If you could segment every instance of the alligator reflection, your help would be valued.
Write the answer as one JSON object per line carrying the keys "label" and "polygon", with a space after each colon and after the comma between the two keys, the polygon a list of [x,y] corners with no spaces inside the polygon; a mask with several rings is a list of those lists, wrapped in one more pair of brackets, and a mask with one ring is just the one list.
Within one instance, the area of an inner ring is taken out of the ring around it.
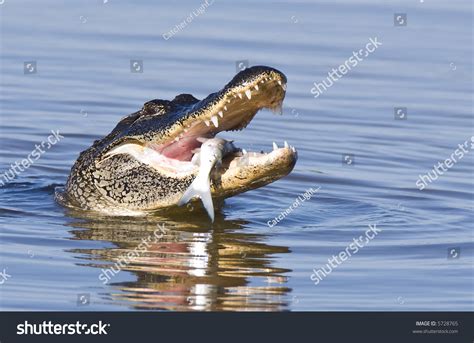
{"label": "alligator reflection", "polygon": [[[246,233],[243,229],[247,222],[240,220],[226,220],[218,214],[212,229],[207,218],[191,212],[193,218],[187,213],[186,223],[180,222],[180,214],[164,217],[157,216],[142,218],[85,218],[82,212],[81,220],[68,224],[76,228],[72,232],[76,239],[85,240],[107,241],[113,243],[113,247],[94,249],[74,249],[73,253],[85,254],[88,261],[85,265],[99,268],[104,269],[111,267],[120,257],[137,248],[140,243],[152,235],[159,225],[164,224],[163,235],[121,270],[133,273],[136,281],[119,282],[123,275],[111,279],[108,284],[111,288],[103,299],[139,309],[171,310],[186,311],[190,310],[219,311],[282,311],[287,307],[287,295],[292,290],[285,286],[287,281],[284,275],[290,270],[274,267],[274,254],[290,252],[287,247],[273,246],[263,243],[267,235],[262,234]],[[78,213],[70,213],[73,218],[78,219]]]}

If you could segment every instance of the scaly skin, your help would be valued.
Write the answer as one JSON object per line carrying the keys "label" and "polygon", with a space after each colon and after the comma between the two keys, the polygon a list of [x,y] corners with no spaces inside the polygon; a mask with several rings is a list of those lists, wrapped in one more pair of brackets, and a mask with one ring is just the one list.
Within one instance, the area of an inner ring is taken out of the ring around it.
{"label": "scaly skin", "polygon": [[[157,151],[171,151],[176,147],[177,152],[191,154],[191,148],[180,148],[188,139],[193,142],[195,137],[203,136],[212,137],[220,131],[237,130],[243,129],[261,108],[279,108],[285,95],[286,85],[286,77],[280,72],[272,68],[259,66],[247,69],[239,73],[219,92],[213,93],[201,101],[188,94],[181,94],[171,101],[163,100],[153,100],[146,103],[142,109],[122,119],[110,134],[100,140],[95,141],[93,145],[81,154],[72,168],[62,197],[69,206],[112,214],[136,214],[176,205],[197,174],[197,168],[189,171],[174,173],[164,171],[161,166],[146,164],[127,153],[113,154],[109,153],[115,148],[128,144],[138,151],[144,147],[152,148]],[[270,183],[288,174],[294,167],[297,157],[295,149],[291,147],[285,147],[266,154],[247,154],[237,153],[224,159],[222,167],[213,171],[211,178],[211,191],[214,198],[226,198]],[[218,128],[212,123],[211,117],[216,117],[219,121]]]}

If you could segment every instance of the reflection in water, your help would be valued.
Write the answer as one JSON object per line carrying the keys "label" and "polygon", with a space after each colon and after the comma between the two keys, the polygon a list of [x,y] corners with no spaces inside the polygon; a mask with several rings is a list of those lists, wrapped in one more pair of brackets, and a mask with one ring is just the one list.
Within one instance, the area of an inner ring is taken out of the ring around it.
{"label": "reflection in water", "polygon": [[85,219],[84,214],[70,211],[70,215],[81,220],[68,224],[76,228],[72,232],[76,239],[85,240],[107,241],[113,243],[113,247],[94,249],[74,249],[72,253],[79,253],[89,261],[85,265],[99,268],[98,276],[102,269],[110,268],[119,258],[136,249],[143,241],[153,237],[153,233],[164,224],[163,234],[149,244],[147,250],[142,252],[121,269],[135,274],[136,281],[119,282],[120,276],[111,279],[108,283],[111,287],[110,295],[104,296],[105,300],[140,309],[173,310],[184,311],[192,310],[221,311],[280,311],[285,309],[287,296],[291,289],[285,286],[287,269],[273,267],[272,254],[289,252],[287,247],[270,246],[262,242],[266,235],[243,233],[242,229],[246,222],[241,220],[226,221],[218,214],[211,230],[207,217],[186,213],[186,222],[180,222],[183,213],[165,217],[156,216],[125,218],[99,217],[95,214]]}

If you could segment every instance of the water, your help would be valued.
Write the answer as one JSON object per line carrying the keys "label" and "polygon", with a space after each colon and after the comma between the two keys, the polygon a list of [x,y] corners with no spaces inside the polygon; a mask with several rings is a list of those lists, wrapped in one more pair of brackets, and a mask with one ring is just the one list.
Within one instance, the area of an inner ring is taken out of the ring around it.
{"label": "water", "polygon": [[[1,172],[7,172],[11,163],[22,160],[55,129],[65,136],[30,167],[0,188],[1,252],[0,269],[9,275],[0,286],[0,303],[3,310],[269,310],[472,310],[473,300],[473,200],[472,151],[421,192],[415,184],[420,174],[425,174],[472,136],[472,15],[470,1],[408,1],[337,1],[215,2],[167,41],[162,36],[200,6],[200,1],[161,2],[91,1],[70,2],[5,0],[1,5]],[[68,211],[54,202],[54,189],[63,186],[78,153],[109,132],[121,117],[140,108],[143,103],[154,98],[169,99],[185,91],[201,98],[221,88],[236,73],[236,60],[248,60],[251,65],[268,65],[280,69],[289,77],[283,117],[262,111],[245,131],[221,135],[250,150],[270,150],[273,139],[281,146],[284,139],[299,149],[299,160],[292,174],[278,182],[227,200],[212,226],[199,208],[144,218],[109,218]],[[323,82],[331,68],[336,68],[375,37],[383,44],[316,99],[310,91],[314,82]],[[382,232],[316,284],[310,279],[313,269],[323,268],[332,255],[337,255],[373,224]],[[164,237],[104,285],[99,274],[153,233],[161,224],[166,226]],[[311,187],[320,190],[273,228],[266,223],[290,206],[295,199]],[[407,26],[394,27],[393,13],[408,13]],[[394,120],[394,107],[407,107],[408,120]],[[143,73],[130,73],[131,59],[143,60]],[[24,62],[36,61],[36,73],[24,75]],[[344,155],[348,155],[355,163],[343,164]]]}

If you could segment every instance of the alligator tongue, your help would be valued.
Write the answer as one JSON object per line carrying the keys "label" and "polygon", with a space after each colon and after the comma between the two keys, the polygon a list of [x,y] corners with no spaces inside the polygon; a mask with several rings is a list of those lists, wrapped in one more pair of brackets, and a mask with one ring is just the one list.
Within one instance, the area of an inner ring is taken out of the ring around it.
{"label": "alligator tongue", "polygon": [[184,161],[190,161],[193,155],[193,150],[200,147],[202,144],[194,135],[193,137],[184,137],[177,142],[173,142],[163,147],[160,147],[157,151],[169,158]]}

